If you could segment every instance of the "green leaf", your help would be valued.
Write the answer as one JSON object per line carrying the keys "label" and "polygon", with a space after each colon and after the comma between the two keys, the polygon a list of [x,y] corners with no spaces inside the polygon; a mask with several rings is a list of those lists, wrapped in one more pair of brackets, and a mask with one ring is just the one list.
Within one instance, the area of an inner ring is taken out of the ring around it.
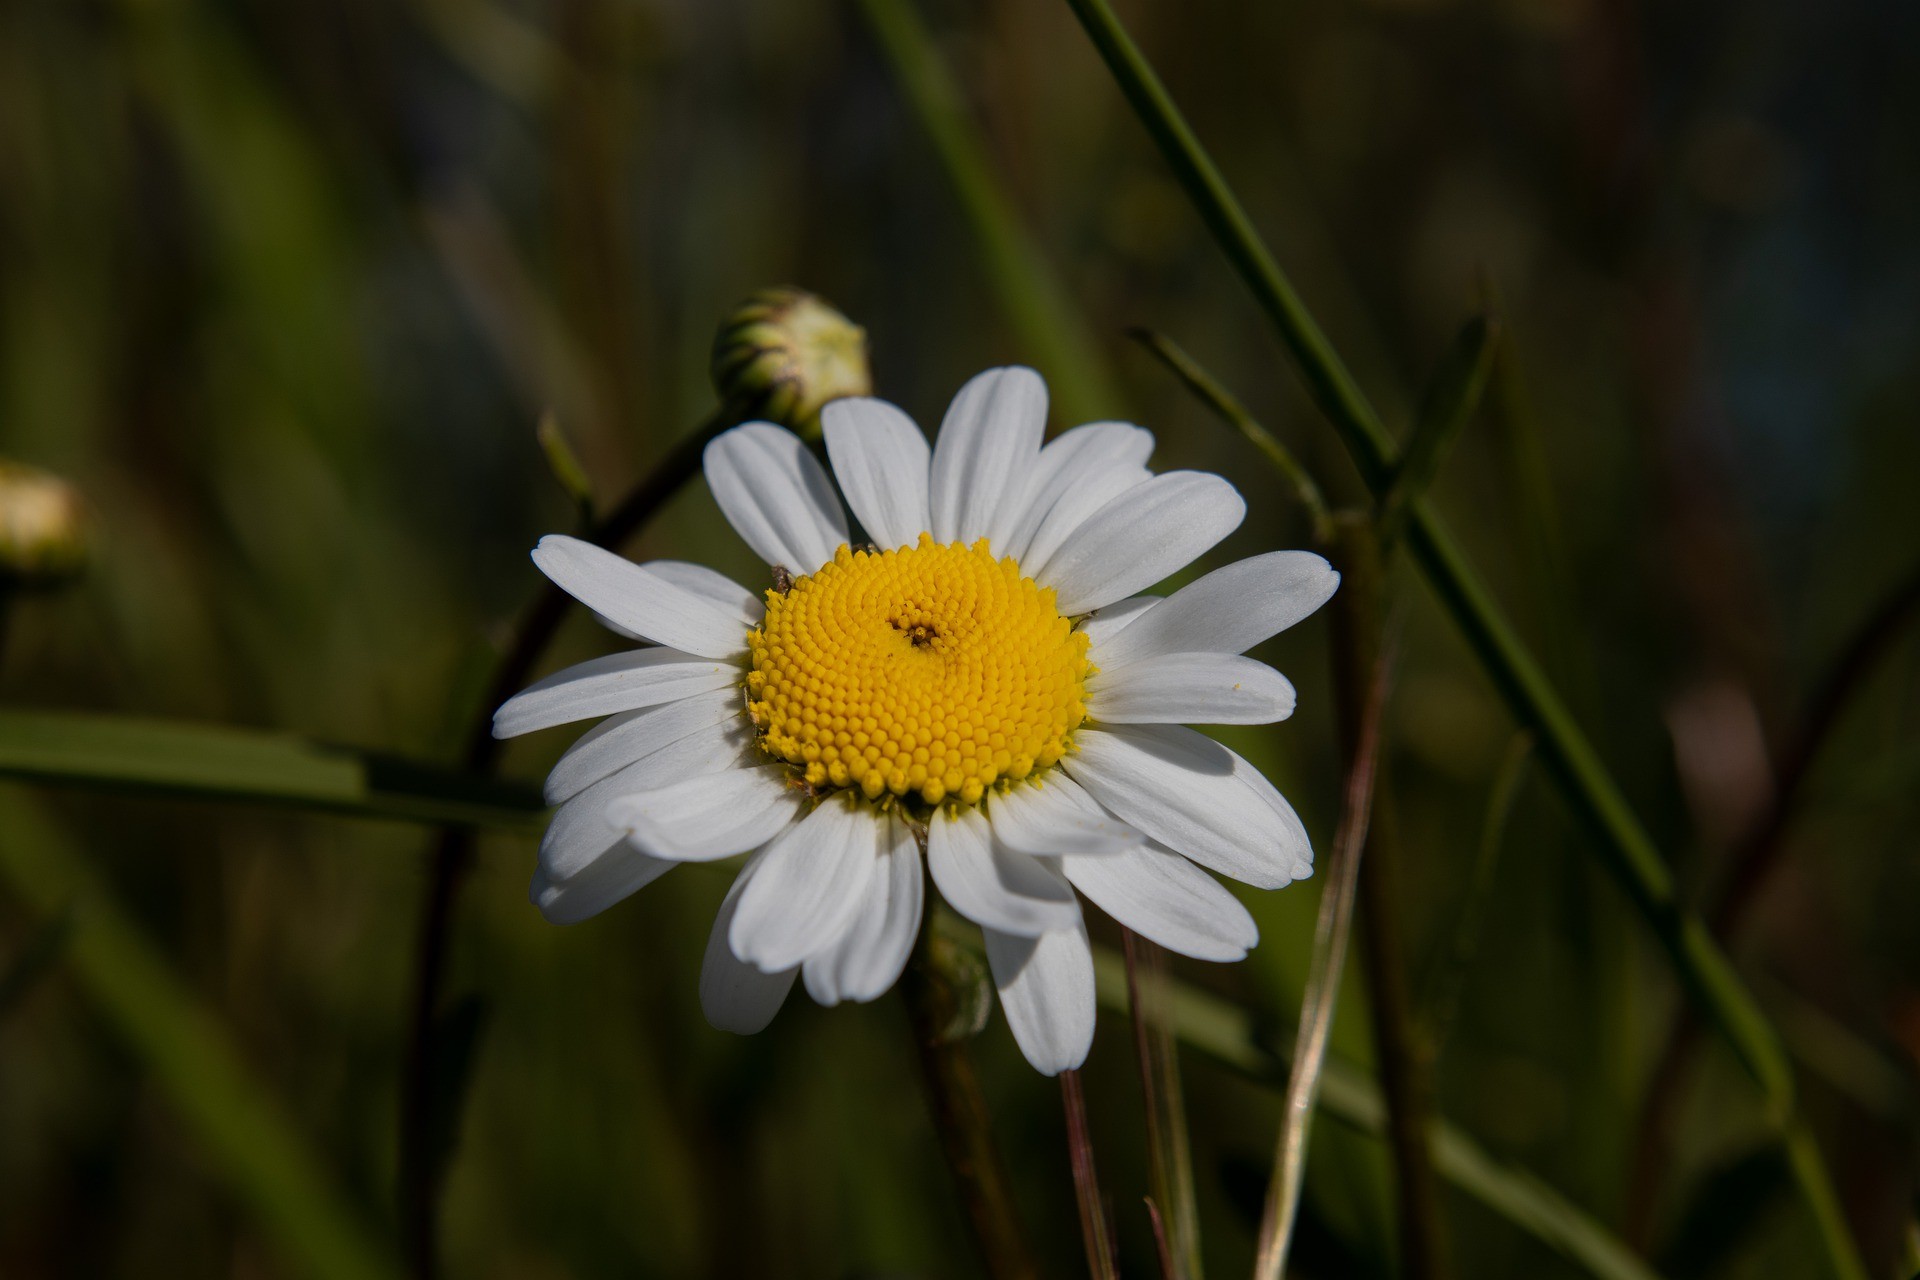
{"label": "green leaf", "polygon": [[[1464,1133],[1444,1121],[1436,1121],[1431,1136],[1435,1167],[1447,1181],[1593,1276],[1606,1280],[1657,1280],[1657,1274],[1601,1224],[1535,1176],[1489,1154]],[[1280,1042],[1250,1011],[1170,978],[1167,992],[1175,1035],[1187,1045],[1252,1078],[1282,1089],[1287,1078],[1286,1063],[1271,1044]],[[1367,1135],[1384,1140],[1387,1128],[1386,1106],[1375,1084],[1354,1068],[1329,1055],[1323,1066],[1317,1106],[1325,1115]],[[1123,958],[1105,948],[1095,948],[1095,963],[1099,1000],[1108,1007],[1124,1013],[1128,1004]]]}
{"label": "green leaf", "polygon": [[390,1280],[400,1273],[279,1109],[247,1069],[223,1027],[174,974],[168,961],[90,877],[84,858],[24,793],[0,788],[0,876],[33,908],[50,913],[72,909],[74,924],[66,955],[82,988],[146,1066],[238,1200],[297,1269],[319,1280]]}
{"label": "green leaf", "polygon": [[464,776],[426,764],[316,743],[293,734],[88,714],[0,711],[0,775],[48,782],[280,804],[363,816],[421,822],[536,829],[544,806],[536,790],[520,785]]}

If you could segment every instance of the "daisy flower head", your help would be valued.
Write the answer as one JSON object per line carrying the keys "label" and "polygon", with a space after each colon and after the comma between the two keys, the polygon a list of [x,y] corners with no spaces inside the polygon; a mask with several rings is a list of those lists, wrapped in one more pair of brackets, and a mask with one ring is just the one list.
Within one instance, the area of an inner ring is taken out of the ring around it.
{"label": "daisy flower head", "polygon": [[1252,916],[1210,871],[1268,889],[1311,874],[1309,837],[1287,801],[1250,763],[1186,724],[1256,724],[1287,718],[1295,693],[1283,675],[1242,653],[1314,611],[1334,592],[1339,575],[1311,552],[1273,551],[1220,568],[1163,598],[1140,593],[1199,558],[1241,523],[1246,503],[1224,478],[1192,471],[1150,473],[1151,434],[1122,422],[1081,425],[1043,444],[1047,389],[1033,370],[1007,367],[977,375],[955,396],[932,446],[906,413],[877,398],[836,399],[821,414],[830,473],[796,434],[762,421],[731,428],[706,447],[704,474],[725,518],[772,570],[773,586],[757,592],[686,561],[635,563],[571,537],[547,536],[532,554],[541,571],[640,647],[582,663],[532,685],[497,711],[499,737],[606,716],[559,759],[545,786],[556,811],[541,846],[531,897],[551,921],[572,922],[598,913],[681,863],[749,855],[717,915],[700,976],[703,1008],[715,1027],[749,1033],[767,1025],[798,977],[820,1004],[875,999],[899,977],[920,929],[927,875],[952,909],[978,924],[1009,1026],[1029,1062],[1048,1075],[1080,1065],[1094,1033],[1094,973],[1081,899],[1167,949],[1204,960],[1239,960],[1258,939]]}

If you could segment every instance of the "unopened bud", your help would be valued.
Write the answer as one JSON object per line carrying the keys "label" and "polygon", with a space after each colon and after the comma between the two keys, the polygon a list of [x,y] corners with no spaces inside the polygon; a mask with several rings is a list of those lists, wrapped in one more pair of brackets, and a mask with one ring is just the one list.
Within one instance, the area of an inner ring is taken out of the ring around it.
{"label": "unopened bud", "polygon": [[30,466],[0,459],[0,582],[16,585],[50,585],[75,576],[86,564],[90,518],[83,500],[72,486],[55,475]]}
{"label": "unopened bud", "polygon": [[713,346],[712,375],[717,394],[746,414],[777,422],[811,438],[819,436],[819,413],[826,403],[842,397],[870,395],[872,390],[865,331],[815,295],[794,287],[764,289],[748,298],[723,322]]}

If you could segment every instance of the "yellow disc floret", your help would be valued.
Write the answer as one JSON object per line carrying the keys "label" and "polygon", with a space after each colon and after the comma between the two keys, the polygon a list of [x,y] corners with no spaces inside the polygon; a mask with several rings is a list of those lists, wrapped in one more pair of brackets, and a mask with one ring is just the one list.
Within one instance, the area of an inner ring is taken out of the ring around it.
{"label": "yellow disc floret", "polygon": [[917,546],[882,552],[839,550],[832,562],[783,591],[769,591],[764,625],[752,632],[747,705],[764,751],[793,765],[813,788],[858,788],[869,798],[915,795],[927,803],[976,803],[997,782],[1020,780],[1059,761],[1084,716],[1089,640],[1058,612],[1053,591],[1024,578],[1012,558],[994,559],[987,543],[938,545],[925,533]]}

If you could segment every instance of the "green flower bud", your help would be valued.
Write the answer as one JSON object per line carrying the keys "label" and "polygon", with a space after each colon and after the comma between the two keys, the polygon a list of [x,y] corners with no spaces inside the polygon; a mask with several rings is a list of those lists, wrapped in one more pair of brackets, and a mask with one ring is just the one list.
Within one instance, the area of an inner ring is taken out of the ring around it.
{"label": "green flower bud", "polygon": [[52,585],[77,575],[86,564],[91,517],[77,490],[55,475],[30,466],[0,459],[0,583],[18,586]]}
{"label": "green flower bud", "polygon": [[711,368],[714,385],[721,398],[748,415],[780,423],[811,439],[819,437],[819,411],[832,399],[872,394],[865,331],[813,294],[791,287],[776,287],[754,293],[724,321],[715,339]]}

